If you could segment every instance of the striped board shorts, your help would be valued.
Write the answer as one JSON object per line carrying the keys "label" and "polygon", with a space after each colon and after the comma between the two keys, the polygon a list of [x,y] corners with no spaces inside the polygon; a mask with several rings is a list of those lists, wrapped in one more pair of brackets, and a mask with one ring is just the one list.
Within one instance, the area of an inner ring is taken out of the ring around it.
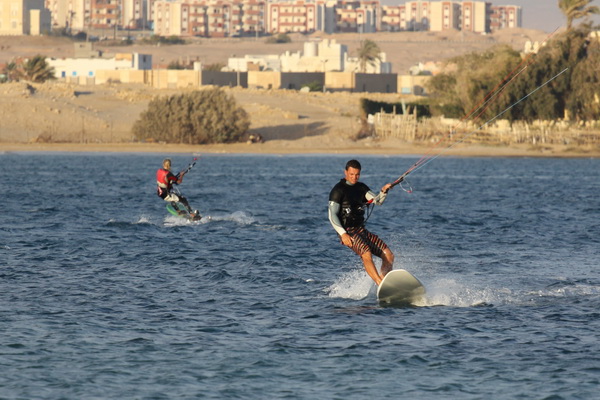
{"label": "striped board shorts", "polygon": [[358,227],[356,228],[350,228],[346,229],[352,240],[352,249],[356,254],[360,256],[369,251],[374,255],[381,258],[384,252],[388,247],[378,236],[370,232],[365,227]]}

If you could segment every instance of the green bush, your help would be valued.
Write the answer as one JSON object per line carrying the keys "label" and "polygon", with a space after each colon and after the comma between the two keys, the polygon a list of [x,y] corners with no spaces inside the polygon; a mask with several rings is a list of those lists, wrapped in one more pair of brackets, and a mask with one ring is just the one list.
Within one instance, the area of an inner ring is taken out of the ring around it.
{"label": "green bush", "polygon": [[172,70],[185,70],[186,68],[186,66],[182,63],[178,61],[172,61],[168,64],[167,69]]}
{"label": "green bush", "polygon": [[[386,113],[391,113],[402,114],[403,110],[403,106],[402,102],[393,103],[371,100],[363,97],[360,101],[360,106],[363,116],[380,112],[383,110]],[[419,103],[405,102],[404,107],[411,112],[415,109],[417,110],[417,117],[419,118],[431,117],[430,106],[426,104]]]}
{"label": "green bush", "polygon": [[276,44],[289,43],[292,41],[290,37],[286,34],[285,33],[281,33],[276,36],[272,36],[266,39],[266,43],[271,44]]}
{"label": "green bush", "polygon": [[487,121],[499,116],[510,121],[522,120],[526,121],[564,119],[567,115],[571,120],[586,121],[600,118],[597,96],[597,89],[600,82],[600,44],[591,38],[589,26],[582,27],[557,34],[542,47],[536,55],[530,55],[525,58],[508,46],[500,46],[482,53],[474,53],[457,57],[448,61],[454,67],[433,77],[427,85],[427,90],[431,95],[431,114],[457,118],[469,118]]}
{"label": "green bush", "polygon": [[180,37],[176,36],[165,37],[157,35],[153,35],[148,38],[144,38],[139,41],[140,44],[146,44],[155,45],[159,44],[163,45],[170,45],[185,44],[185,40],[181,39]]}
{"label": "green bush", "polygon": [[520,54],[507,45],[500,45],[483,52],[476,52],[456,57],[447,61],[447,65],[455,65],[449,71],[436,75],[426,84],[427,90],[431,95],[431,111],[434,116],[442,115],[452,118],[462,118],[474,112],[485,120],[491,118],[503,109],[505,103],[495,100],[483,107],[483,99],[486,99],[489,93],[495,93],[501,88],[504,77],[511,76],[512,71],[519,71],[518,65],[523,62]]}
{"label": "green bush", "polygon": [[301,86],[304,87],[308,87],[309,91],[312,92],[321,92],[323,91],[323,87],[321,83],[317,81],[313,81],[305,84]]}
{"label": "green bush", "polygon": [[55,69],[47,63],[45,55],[37,55],[33,57],[10,62],[2,69],[1,73],[3,76],[1,81],[26,81],[40,83],[50,80],[56,79],[54,75],[55,73]]}
{"label": "green bush", "polygon": [[214,63],[210,64],[204,65],[202,69],[206,71],[221,71],[225,66],[226,68],[226,64],[222,63]]}
{"label": "green bush", "polygon": [[203,144],[216,143],[222,143],[238,141],[251,125],[245,110],[237,106],[235,99],[227,94],[220,88],[212,88],[179,95],[157,98],[150,102],[148,108],[134,124],[132,131],[137,140],[150,140],[169,143]]}

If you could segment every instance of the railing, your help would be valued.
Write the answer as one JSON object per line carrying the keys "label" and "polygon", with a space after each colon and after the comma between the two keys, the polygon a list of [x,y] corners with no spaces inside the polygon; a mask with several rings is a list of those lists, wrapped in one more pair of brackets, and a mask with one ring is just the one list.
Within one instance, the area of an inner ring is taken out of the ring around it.
{"label": "railing", "polygon": [[404,114],[397,114],[377,113],[368,121],[372,123],[376,136],[382,138],[393,138],[408,142],[436,142],[444,139],[448,144],[459,140],[463,143],[483,143],[493,145],[525,144],[538,145],[550,144],[569,145],[600,145],[600,121],[589,121],[584,125],[575,123],[548,121],[535,121],[531,123],[518,121],[511,124],[505,120],[499,120],[483,129],[471,122],[462,122],[458,120],[442,118],[424,118],[418,122],[416,112]]}

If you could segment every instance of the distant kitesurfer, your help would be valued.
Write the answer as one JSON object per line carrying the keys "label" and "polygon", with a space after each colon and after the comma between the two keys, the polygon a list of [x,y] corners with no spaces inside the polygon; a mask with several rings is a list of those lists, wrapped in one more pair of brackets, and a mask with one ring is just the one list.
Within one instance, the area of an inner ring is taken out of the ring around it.
{"label": "distant kitesurfer", "polygon": [[[392,187],[391,183],[385,184],[378,194],[373,193],[368,186],[359,181],[361,170],[361,164],[356,160],[349,160],[345,168],[345,177],[332,188],[329,197],[329,220],[333,227],[340,237],[341,243],[350,248],[361,257],[365,270],[378,286],[386,274],[393,269],[394,255],[385,243],[376,235],[368,231],[365,227],[365,210],[370,202],[379,206],[385,201],[388,190]],[[381,271],[379,272],[373,263],[373,255],[382,259]]]}
{"label": "distant kitesurfer", "polygon": [[156,174],[157,186],[157,194],[164,200],[171,203],[176,210],[178,210],[177,203],[180,203],[185,206],[191,218],[199,215],[198,210],[192,210],[186,198],[180,194],[173,192],[173,185],[182,183],[183,178],[187,171],[183,171],[176,175],[175,175],[170,171],[171,167],[171,159],[163,159],[162,168],[158,169]]}

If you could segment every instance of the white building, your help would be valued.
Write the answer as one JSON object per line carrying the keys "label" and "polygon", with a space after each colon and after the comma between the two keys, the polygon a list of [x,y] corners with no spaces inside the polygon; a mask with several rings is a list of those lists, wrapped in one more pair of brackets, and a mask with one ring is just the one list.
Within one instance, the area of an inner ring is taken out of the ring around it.
{"label": "white building", "polygon": [[55,78],[78,78],[83,77],[90,78],[94,78],[97,70],[152,70],[152,56],[150,55],[135,53],[131,54],[125,53],[123,54],[117,54],[112,58],[70,58],[62,59],[46,58],[47,63],[55,69]]}
{"label": "white building", "polygon": [[[310,41],[304,43],[304,51],[293,53],[287,52],[281,55],[247,55],[243,57],[229,58],[226,70],[231,71],[247,72],[250,65],[257,69],[285,72],[329,72],[333,71],[344,72],[361,72],[360,63],[357,57],[349,57],[347,45],[338,44],[335,40],[326,39],[319,42]],[[386,61],[386,53],[380,53],[380,59],[374,63],[366,65],[366,73],[391,73],[392,64]]]}
{"label": "white building", "polygon": [[246,72],[254,67],[256,69],[267,71],[281,71],[281,63],[280,56],[276,55],[246,55],[242,57],[234,57],[228,59],[228,64],[225,70],[229,71]]}
{"label": "white building", "polygon": [[344,71],[345,67],[345,56],[347,53],[347,46],[338,43],[334,40],[325,39],[320,42],[309,41],[304,43],[304,51],[293,54],[287,54],[281,57],[282,63],[282,72],[316,72],[339,71]]}

